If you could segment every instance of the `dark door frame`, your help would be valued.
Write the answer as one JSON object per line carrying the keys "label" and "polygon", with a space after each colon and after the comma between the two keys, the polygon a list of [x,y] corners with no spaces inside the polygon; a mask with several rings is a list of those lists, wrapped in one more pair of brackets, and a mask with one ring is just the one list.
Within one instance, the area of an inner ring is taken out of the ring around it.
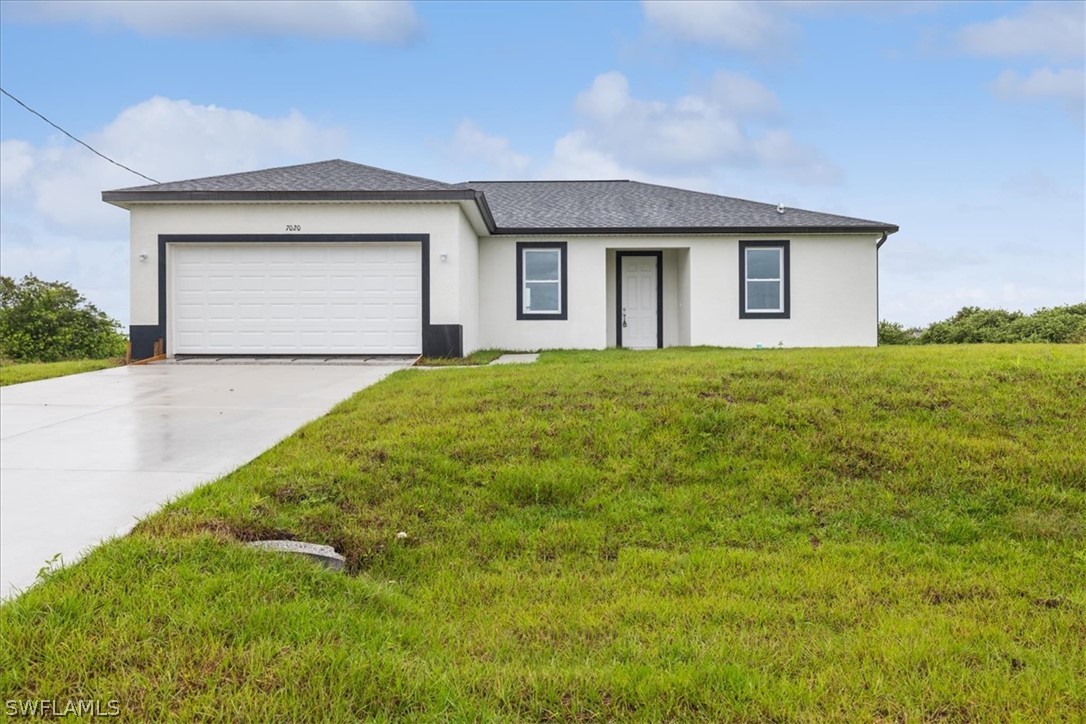
{"label": "dark door frame", "polygon": [[616,346],[622,347],[622,261],[624,257],[636,256],[647,257],[655,257],[656,261],[657,305],[657,348],[663,348],[663,259],[662,250],[654,251],[616,251]]}

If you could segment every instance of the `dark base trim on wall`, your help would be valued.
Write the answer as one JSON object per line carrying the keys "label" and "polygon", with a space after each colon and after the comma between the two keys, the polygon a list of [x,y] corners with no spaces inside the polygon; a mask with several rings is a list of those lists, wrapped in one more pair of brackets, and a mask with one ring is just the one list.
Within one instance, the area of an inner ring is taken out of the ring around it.
{"label": "dark base trim on wall", "polygon": [[463,356],[462,332],[462,325],[451,324],[441,325],[430,324],[423,328],[423,357],[446,357],[455,358]]}
{"label": "dark base trim on wall", "polygon": [[129,325],[129,337],[131,345],[131,356],[133,360],[147,359],[154,355],[154,345],[157,340],[165,338],[165,329],[159,325]]}

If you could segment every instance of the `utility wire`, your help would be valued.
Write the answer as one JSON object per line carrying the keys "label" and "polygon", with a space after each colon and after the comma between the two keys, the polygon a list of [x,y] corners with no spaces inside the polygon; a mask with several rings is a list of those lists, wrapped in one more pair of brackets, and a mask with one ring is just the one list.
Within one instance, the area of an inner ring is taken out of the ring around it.
{"label": "utility wire", "polygon": [[41,119],[65,135],[83,146],[103,159],[119,167],[156,184],[160,182],[108,157],[91,146],[73,135],[32,108],[0,86],[0,92],[7,96],[28,111]]}

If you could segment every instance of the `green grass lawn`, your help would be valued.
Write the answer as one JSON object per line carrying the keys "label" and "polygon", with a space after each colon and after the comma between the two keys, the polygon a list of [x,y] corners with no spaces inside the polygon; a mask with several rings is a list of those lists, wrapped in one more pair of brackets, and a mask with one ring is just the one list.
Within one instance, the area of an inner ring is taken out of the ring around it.
{"label": "green grass lawn", "polygon": [[[1086,712],[1086,346],[1001,345],[833,350],[689,350],[545,353],[538,363],[426,373],[407,369],[364,391],[228,477],[174,502],[136,529],[0,608],[0,699],[114,698],[132,719],[354,720],[358,719],[939,720],[1082,720]],[[244,548],[239,541],[282,536],[332,544],[348,557],[348,575],[327,572],[308,562]]]}
{"label": "green grass lawn", "polygon": [[45,379],[104,369],[117,366],[123,364],[124,360],[117,358],[96,360],[75,360],[44,363],[4,362],[0,364],[0,386],[8,385]]}

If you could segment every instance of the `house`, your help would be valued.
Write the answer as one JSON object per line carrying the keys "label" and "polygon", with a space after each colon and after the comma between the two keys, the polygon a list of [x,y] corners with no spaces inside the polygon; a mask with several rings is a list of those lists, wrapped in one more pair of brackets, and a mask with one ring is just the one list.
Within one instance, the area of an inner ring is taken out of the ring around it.
{"label": "house", "polygon": [[877,251],[895,225],[625,180],[473,182],[450,184],[339,160],[107,191],[102,200],[131,211],[131,340],[135,357],[149,357],[156,341],[163,340],[168,355],[296,355],[417,354],[458,357],[482,348],[514,349],[696,346],[868,346],[877,344]]}

